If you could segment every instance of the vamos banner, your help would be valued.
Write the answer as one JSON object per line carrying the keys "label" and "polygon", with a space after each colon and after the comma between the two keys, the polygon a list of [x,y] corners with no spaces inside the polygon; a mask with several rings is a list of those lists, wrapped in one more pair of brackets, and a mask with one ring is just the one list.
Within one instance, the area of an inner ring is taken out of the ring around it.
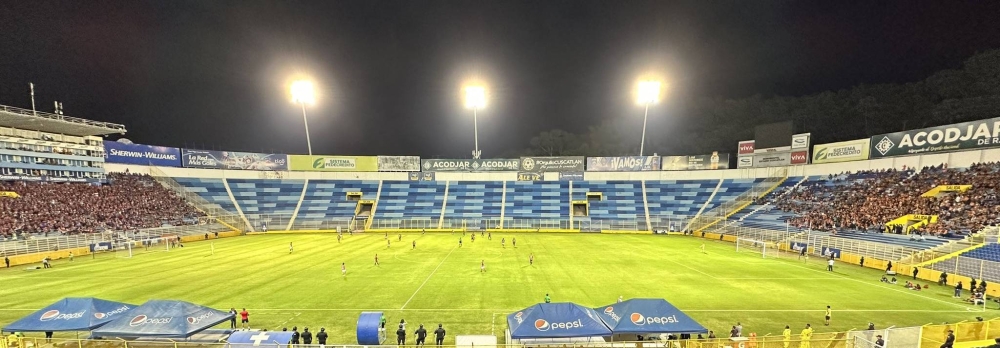
{"label": "vamos banner", "polygon": [[870,158],[876,158],[938,152],[955,151],[979,148],[1000,147],[1000,117],[989,119],[955,124],[873,136],[870,143]]}
{"label": "vamos banner", "polygon": [[869,158],[869,149],[870,139],[860,139],[856,140],[816,145],[813,148],[812,163],[817,164],[865,160]]}
{"label": "vamos banner", "polygon": [[585,168],[584,164],[586,159],[582,156],[567,156],[563,157],[520,157],[521,165],[520,170],[526,172],[582,172]]}
{"label": "vamos banner", "polygon": [[176,167],[181,167],[181,158],[180,149],[171,147],[155,146],[136,144],[129,144],[112,141],[103,141],[104,146],[106,161],[112,163],[161,166]]}
{"label": "vamos banner", "polygon": [[377,171],[377,158],[373,156],[319,156],[297,155],[289,155],[289,168],[293,171],[322,171],[351,172],[355,171],[362,172],[372,172]]}
{"label": "vamos banner", "polygon": [[270,154],[239,152],[231,152],[204,150],[194,150],[182,149],[182,163],[184,167],[191,168],[225,169],[244,170],[277,171],[284,171],[288,170],[288,160],[287,155],[281,154]]}
{"label": "vamos banner", "polygon": [[377,161],[378,171],[405,172],[415,172],[420,171],[420,158],[417,156],[378,156]]}
{"label": "vamos banner", "polygon": [[520,159],[426,159],[421,161],[423,171],[430,171],[441,172],[456,171],[519,171],[520,163]]}
{"label": "vamos banner", "polygon": [[721,154],[714,152],[710,155],[678,156],[662,156],[662,170],[669,171],[698,170],[708,170],[729,169],[729,153]]}
{"label": "vamos banner", "polygon": [[657,171],[661,169],[659,156],[622,156],[620,157],[588,157],[587,162],[586,171]]}

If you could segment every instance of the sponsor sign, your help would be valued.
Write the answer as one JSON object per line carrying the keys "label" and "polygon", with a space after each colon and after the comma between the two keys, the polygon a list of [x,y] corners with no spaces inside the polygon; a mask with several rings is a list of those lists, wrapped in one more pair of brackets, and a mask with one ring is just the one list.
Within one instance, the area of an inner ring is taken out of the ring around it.
{"label": "sponsor sign", "polygon": [[661,168],[659,156],[622,156],[618,157],[588,157],[586,171],[657,171]]}
{"label": "sponsor sign", "polygon": [[752,156],[739,156],[737,162],[737,168],[749,168],[753,167],[753,160],[754,156],[750,155]]}
{"label": "sponsor sign", "polygon": [[408,176],[409,181],[435,181],[436,176],[434,172],[410,172]]}
{"label": "sponsor sign", "polygon": [[147,324],[157,325],[168,324],[172,321],[173,317],[152,318],[145,315],[138,315],[129,320],[129,326],[133,327],[140,326]]}
{"label": "sponsor sign", "polygon": [[559,180],[562,181],[583,181],[584,179],[584,172],[559,172]]}
{"label": "sponsor sign", "polygon": [[419,172],[421,163],[419,156],[377,156],[377,163],[378,171],[407,172]]}
{"label": "sponsor sign", "polygon": [[871,138],[870,145],[870,157],[875,158],[963,150],[979,148],[1000,147],[1000,117],[989,119],[928,128],[878,135]]}
{"label": "sponsor sign", "polygon": [[752,157],[753,162],[751,166],[754,167],[764,167],[787,166],[791,164],[791,157],[789,152],[775,152],[777,153],[757,154]]}
{"label": "sponsor sign", "polygon": [[90,252],[93,253],[103,251],[108,251],[113,250],[113,246],[112,242],[100,242],[96,243],[93,243],[89,245]]}
{"label": "sponsor sign", "polygon": [[521,165],[520,170],[524,172],[561,172],[565,171],[574,172],[581,172],[585,170],[584,166],[585,158],[581,156],[569,156],[565,157],[520,157]]}
{"label": "sponsor sign", "polygon": [[93,183],[100,183],[105,181],[104,179],[88,178],[76,178],[58,177],[42,176],[20,175],[0,175],[0,180],[11,181],[22,181],[45,182],[54,182]]}
{"label": "sponsor sign", "polygon": [[869,149],[870,139],[861,139],[857,140],[847,141],[842,142],[823,144],[813,146],[812,163],[830,163],[852,161],[865,160],[869,158]]}
{"label": "sponsor sign", "polygon": [[518,181],[541,181],[542,179],[542,173],[536,172],[519,172],[517,178]]}
{"label": "sponsor sign", "polygon": [[293,171],[323,171],[346,172],[372,172],[377,171],[377,158],[374,156],[319,156],[297,155],[289,155],[289,168]]}
{"label": "sponsor sign", "polygon": [[740,141],[738,145],[738,155],[753,154],[755,149],[755,140],[749,140],[747,141]]}
{"label": "sponsor sign", "polygon": [[581,319],[565,322],[550,322],[544,319],[536,319],[534,325],[535,329],[539,331],[547,331],[551,330],[555,331],[560,330],[570,330],[576,328],[583,328],[583,323]]}
{"label": "sponsor sign", "polygon": [[827,247],[823,247],[822,250],[822,256],[827,257],[832,257],[838,259],[840,259],[841,255],[841,250],[836,248]]}
{"label": "sponsor sign", "polygon": [[270,154],[241,152],[182,149],[182,166],[190,168],[225,169],[236,170],[284,171],[288,171],[288,156],[283,154]]}
{"label": "sponsor sign", "polygon": [[54,309],[44,312],[39,318],[40,321],[63,320],[69,320],[82,318],[86,311],[75,312],[77,313],[62,313],[58,310]]}
{"label": "sponsor sign", "polygon": [[797,134],[793,135],[792,139],[791,150],[809,149],[811,133],[805,133],[801,134]]}
{"label": "sponsor sign", "polygon": [[692,170],[706,170],[729,169],[729,153],[719,154],[718,152],[714,152],[710,155],[678,156],[662,156],[661,160],[662,164],[662,170],[669,171]]}
{"label": "sponsor sign", "polygon": [[180,149],[171,147],[154,146],[138,144],[127,144],[114,141],[103,141],[104,146],[106,162],[113,163],[160,166],[181,167],[181,156]]}
{"label": "sponsor sign", "polygon": [[794,151],[790,153],[790,164],[797,165],[808,164],[809,158],[808,151]]}
{"label": "sponsor sign", "polygon": [[451,171],[518,171],[520,168],[520,159],[426,159],[421,161],[423,170],[440,172]]}
{"label": "sponsor sign", "polygon": [[790,242],[789,245],[790,249],[796,252],[800,253],[808,248],[808,244],[807,243],[795,242]]}

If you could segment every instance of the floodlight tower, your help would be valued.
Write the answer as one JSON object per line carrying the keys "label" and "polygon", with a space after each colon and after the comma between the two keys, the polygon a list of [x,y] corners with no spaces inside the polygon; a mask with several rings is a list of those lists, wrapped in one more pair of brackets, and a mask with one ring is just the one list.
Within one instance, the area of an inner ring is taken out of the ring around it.
{"label": "floodlight tower", "polygon": [[305,110],[305,106],[307,103],[311,105],[315,104],[315,95],[312,83],[304,80],[300,80],[292,83],[291,88],[291,93],[293,102],[300,104],[305,128],[308,152],[311,157],[312,154],[311,143],[308,126],[308,123]]}
{"label": "floodlight tower", "polygon": [[472,153],[474,159],[479,159],[481,155],[481,152],[478,147],[478,110],[486,106],[486,94],[484,86],[467,86],[465,89],[465,106],[472,109],[474,113],[474,128],[475,148]]}
{"label": "floodlight tower", "polygon": [[637,101],[640,105],[644,105],[645,107],[641,142],[639,156],[643,155],[644,146],[649,106],[658,102],[659,100],[661,83],[659,81],[649,80],[639,82],[637,92]]}

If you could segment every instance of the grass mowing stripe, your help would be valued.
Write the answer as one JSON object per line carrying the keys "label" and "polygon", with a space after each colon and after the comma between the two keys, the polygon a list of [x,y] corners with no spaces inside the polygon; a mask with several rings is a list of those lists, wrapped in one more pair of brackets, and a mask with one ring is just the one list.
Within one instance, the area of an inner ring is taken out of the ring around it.
{"label": "grass mowing stripe", "polygon": [[444,263],[448,258],[457,248],[453,247],[449,253],[442,260],[438,265],[428,276],[424,281],[414,292],[410,297],[403,305],[399,310],[403,310],[424,286]]}

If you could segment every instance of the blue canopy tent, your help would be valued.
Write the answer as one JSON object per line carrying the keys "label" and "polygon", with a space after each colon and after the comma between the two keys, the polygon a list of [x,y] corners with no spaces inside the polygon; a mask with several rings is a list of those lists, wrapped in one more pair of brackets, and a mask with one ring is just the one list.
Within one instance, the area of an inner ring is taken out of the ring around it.
{"label": "blue canopy tent", "polygon": [[271,346],[286,347],[291,342],[292,332],[284,331],[277,331],[273,332],[263,331],[236,331],[231,334],[227,340],[227,347],[234,348],[244,348],[264,346]]}
{"label": "blue canopy tent", "polygon": [[663,299],[631,299],[623,302],[613,304],[595,309],[599,317],[611,330],[615,334],[639,334],[672,333],[678,334],[689,333],[708,333],[706,328]]}
{"label": "blue canopy tent", "polygon": [[93,331],[91,336],[100,337],[118,337],[131,338],[135,337],[186,338],[230,319],[234,316],[226,312],[182,301],[162,300],[150,300],[142,305],[132,309],[129,315],[120,317]]}
{"label": "blue canopy tent", "polygon": [[65,298],[2,328],[6,332],[89,331],[99,327],[119,317],[123,316],[137,306],[130,304],[105,300],[94,298]]}
{"label": "blue canopy tent", "polygon": [[572,303],[540,303],[524,309],[515,313],[508,315],[507,320],[511,338],[518,339],[559,338],[609,336],[613,333],[599,318],[597,313],[592,309]]}

